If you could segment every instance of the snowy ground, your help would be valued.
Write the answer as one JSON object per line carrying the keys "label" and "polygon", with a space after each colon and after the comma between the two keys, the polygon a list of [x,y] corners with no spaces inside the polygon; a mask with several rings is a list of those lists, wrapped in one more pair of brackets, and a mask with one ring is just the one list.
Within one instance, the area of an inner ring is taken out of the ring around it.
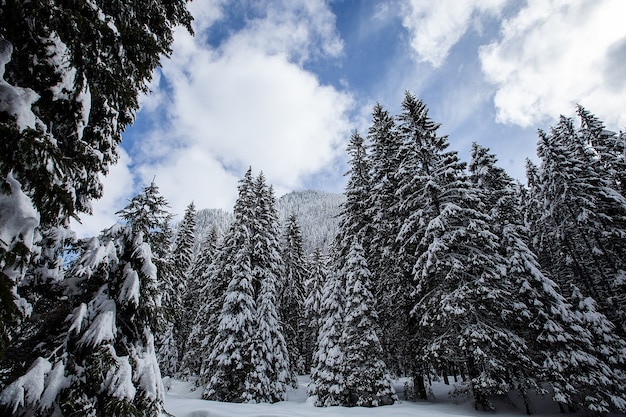
{"label": "snowy ground", "polygon": [[[193,383],[166,379],[164,382],[168,391],[165,398],[165,406],[168,412],[177,417],[342,417],[348,416],[385,417],[464,417],[479,416],[484,417],[492,414],[474,410],[472,401],[456,402],[448,396],[451,387],[444,384],[435,384],[433,388],[434,398],[427,402],[418,402],[402,401],[391,406],[368,408],[357,407],[353,408],[339,407],[318,408],[307,402],[306,389],[308,378],[302,377],[299,382],[299,388],[289,392],[287,401],[271,404],[236,404],[201,400],[202,389],[193,390]],[[534,400],[534,416],[549,417],[563,416],[559,411],[558,406],[548,399],[544,398]],[[514,406],[514,399],[509,403],[497,403],[497,415],[503,417],[526,416],[524,408]],[[403,381],[397,381],[396,389],[402,399]],[[568,417],[575,416],[568,413]]]}

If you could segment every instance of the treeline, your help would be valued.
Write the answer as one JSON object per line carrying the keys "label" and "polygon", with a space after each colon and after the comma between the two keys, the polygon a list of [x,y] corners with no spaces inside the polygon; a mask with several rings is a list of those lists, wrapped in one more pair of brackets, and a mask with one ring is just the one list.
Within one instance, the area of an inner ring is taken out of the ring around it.
{"label": "treeline", "polygon": [[579,106],[579,125],[565,117],[549,132],[539,132],[539,167],[528,161],[529,185],[522,185],[497,166],[495,155],[475,143],[469,164],[462,162],[438,131],[439,125],[430,119],[425,104],[407,92],[400,115],[394,117],[377,104],[366,139],[354,132],[349,145],[350,171],[336,237],[327,257],[318,252],[308,259],[303,255],[301,234],[293,216],[281,234],[271,196],[261,176],[254,180],[250,170],[241,182],[232,226],[221,244],[207,244],[188,279],[201,278],[200,307],[192,310],[193,323],[179,367],[167,369],[168,374],[194,375],[206,398],[224,401],[280,401],[297,374],[311,374],[309,393],[316,405],[391,405],[397,398],[391,387],[391,377],[409,375],[408,397],[428,399],[428,384],[436,377],[461,379],[457,395],[472,395],[478,408],[492,409],[492,399],[517,390],[530,413],[529,391],[551,395],[564,411],[584,409],[601,414],[624,409],[624,254],[626,200],[624,196],[624,136],[606,130],[601,121]]}

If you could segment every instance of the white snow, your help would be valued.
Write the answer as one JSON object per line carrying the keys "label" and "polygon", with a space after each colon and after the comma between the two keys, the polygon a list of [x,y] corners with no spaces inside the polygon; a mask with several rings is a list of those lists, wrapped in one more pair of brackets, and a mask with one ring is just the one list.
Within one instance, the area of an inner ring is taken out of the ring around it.
{"label": "white snow", "polygon": [[121,289],[119,294],[118,301],[123,304],[126,304],[130,302],[134,304],[135,308],[139,306],[140,290],[140,281],[137,272],[133,269],[131,264],[127,263],[124,267],[124,282]]}
{"label": "white snow", "polygon": [[13,406],[13,413],[21,406],[25,404],[35,404],[44,392],[46,375],[50,372],[52,368],[51,364],[48,360],[38,357],[35,361],[27,373],[16,380],[2,391],[0,397],[0,404],[9,406]]}
{"label": "white snow", "polygon": [[[20,183],[9,173],[5,180],[11,190],[10,195],[0,191],[0,248],[8,251],[19,241],[31,251],[35,241],[40,237],[37,231],[39,223],[39,215],[28,196],[23,193]],[[24,270],[14,265],[6,265],[3,261],[0,265],[0,269],[14,284],[11,289],[16,306],[25,316],[29,316],[32,311],[32,306],[17,293],[17,286],[24,277]],[[0,83],[0,94],[2,86]],[[0,106],[2,101],[0,96]]]}
{"label": "white snow", "polygon": [[[436,417],[485,417],[485,412],[474,410],[472,402],[451,396],[454,386],[436,382],[432,385],[434,398],[428,401],[413,402],[409,401],[401,401],[393,405],[369,408],[359,407],[315,407],[307,399],[306,391],[309,381],[309,377],[299,377],[297,389],[287,389],[288,400],[272,404],[240,404],[201,400],[202,388],[196,388],[193,380],[186,382],[167,379],[168,391],[165,396],[165,409],[176,417],[307,417],[344,417],[348,416],[395,417],[413,417],[417,416]],[[557,405],[547,395],[543,398],[534,398],[534,417],[554,417],[561,416]],[[511,398],[512,404],[504,402],[497,402],[497,417],[519,417],[527,415],[519,398]],[[394,381],[395,388],[402,399],[404,389],[404,379]],[[571,412],[568,416],[572,417],[579,416]]]}
{"label": "white snow", "polygon": [[21,190],[21,185],[10,172],[5,180],[12,192],[7,195],[0,191],[0,244],[3,249],[9,249],[13,243],[19,240],[30,250],[32,247],[35,236],[35,229],[39,223],[39,215],[33,206],[32,202],[28,196]]}
{"label": "white snow", "polygon": [[3,39],[0,42],[0,112],[5,112],[16,117],[17,125],[20,131],[28,127],[35,128],[37,122],[37,118],[31,109],[32,104],[39,99],[39,95],[29,88],[23,88],[11,85],[4,80],[5,65],[10,61],[13,50],[12,45],[7,41]]}

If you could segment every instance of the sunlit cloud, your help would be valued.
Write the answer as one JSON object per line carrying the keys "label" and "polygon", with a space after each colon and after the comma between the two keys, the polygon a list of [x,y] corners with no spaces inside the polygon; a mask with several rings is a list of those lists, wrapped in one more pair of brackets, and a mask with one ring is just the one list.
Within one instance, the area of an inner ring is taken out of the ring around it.
{"label": "sunlit cloud", "polygon": [[614,126],[623,127],[626,123],[626,85],[624,81],[623,70],[626,60],[626,26],[623,21],[626,11],[626,2],[619,0],[562,1],[531,0],[519,13],[503,22],[501,38],[482,48],[480,54],[483,70],[489,80],[496,88],[494,99],[498,122],[530,126],[556,118],[560,114],[570,115],[579,102]]}

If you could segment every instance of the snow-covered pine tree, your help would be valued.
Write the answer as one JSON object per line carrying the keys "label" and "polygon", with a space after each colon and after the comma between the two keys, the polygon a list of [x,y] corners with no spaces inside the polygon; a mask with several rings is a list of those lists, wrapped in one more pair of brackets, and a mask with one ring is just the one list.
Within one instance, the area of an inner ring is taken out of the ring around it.
{"label": "snow-covered pine tree", "polygon": [[570,299],[574,309],[575,320],[572,326],[576,331],[576,337],[569,342],[564,353],[547,359],[558,374],[558,378],[552,381],[555,400],[575,410],[582,408],[594,414],[621,413],[626,412],[626,376],[623,372],[626,368],[626,342],[615,331],[615,326],[600,312],[596,309],[596,304],[593,298],[584,296],[577,287],[572,286]]}
{"label": "snow-covered pine tree", "polygon": [[201,378],[208,380],[203,398],[224,401],[273,402],[284,398],[287,385],[293,381],[289,368],[289,358],[276,307],[276,283],[284,272],[279,243],[280,234],[273,190],[266,185],[262,173],[254,182],[250,168],[241,181],[239,187],[239,197],[235,205],[234,214],[235,219],[227,236],[221,254],[224,263],[217,262],[216,274],[219,278],[221,273],[229,281],[219,319],[219,326],[207,364],[201,371]]}
{"label": "snow-covered pine tree", "polygon": [[322,289],[329,273],[327,263],[327,257],[323,255],[319,246],[309,257],[307,263],[309,266],[309,276],[306,282],[305,291],[306,297],[304,305],[304,319],[308,326],[308,331],[304,340],[305,351],[307,355],[305,363],[305,368],[310,374],[313,363],[313,357],[317,340],[322,323],[321,315],[322,295]]}
{"label": "snow-covered pine tree", "polygon": [[278,217],[273,189],[266,185],[264,176],[261,172],[254,183],[256,213],[253,223],[254,232],[252,238],[253,255],[252,260],[252,273],[255,284],[258,288],[256,293],[257,313],[256,333],[252,353],[252,370],[248,377],[247,383],[246,402],[274,402],[286,399],[286,389],[289,384],[296,385],[296,378],[289,361],[289,355],[278,313],[277,302],[277,283],[284,280],[285,267],[280,252],[280,233]]}
{"label": "snow-covered pine tree", "polygon": [[[499,244],[497,236],[491,231],[491,218],[486,212],[480,190],[471,183],[465,173],[465,164],[460,161],[456,152],[447,151],[447,138],[436,136],[436,125],[429,119],[424,105],[407,93],[403,107],[404,127],[410,135],[414,149],[408,149],[407,168],[416,169],[414,185],[406,191],[414,190],[405,206],[413,208],[401,236],[410,242],[419,242],[414,270],[416,284],[414,294],[416,302],[412,312],[418,323],[418,335],[423,357],[437,369],[445,369],[451,362],[466,366],[471,380],[470,384],[477,407],[492,408],[488,396],[506,393],[514,379],[506,370],[520,368],[529,358],[525,341],[508,328],[508,321],[514,312],[509,283],[502,276],[504,260],[498,253]],[[433,127],[429,129],[409,128],[412,124],[418,127],[424,125]]]}
{"label": "snow-covered pine tree", "polygon": [[407,334],[411,334],[410,325],[410,311],[412,307],[411,290],[413,284],[412,270],[415,258],[401,254],[400,245],[397,239],[403,220],[407,214],[401,207],[401,196],[397,192],[400,178],[398,174],[400,169],[402,139],[394,118],[378,103],[372,111],[372,123],[368,131],[368,157],[371,175],[371,189],[367,197],[367,213],[372,222],[373,233],[368,260],[368,264],[377,281],[373,289],[377,307],[382,324],[380,337],[387,365],[395,374],[400,375],[412,368],[415,355],[412,349],[414,342]]}
{"label": "snow-covered pine tree", "polygon": [[303,248],[302,237],[296,215],[290,215],[282,238],[282,257],[284,262],[285,270],[278,287],[279,300],[278,305],[285,338],[289,347],[289,356],[292,372],[301,375],[311,371],[305,367],[310,361],[311,351],[307,352],[305,346],[308,324],[304,319],[305,310],[304,306],[305,298],[305,284],[309,275],[306,259]]}
{"label": "snow-covered pine tree", "polygon": [[580,119],[580,126],[579,133],[584,143],[593,149],[597,154],[602,171],[604,177],[608,179],[608,185],[617,191],[624,197],[626,197],[626,132],[617,133],[607,130],[602,121],[583,107],[579,105],[577,107],[577,113]]}
{"label": "snow-covered pine tree", "polygon": [[[527,229],[524,223],[524,213],[514,181],[500,168],[495,165],[496,161],[495,155],[489,153],[489,149],[473,144],[470,170],[472,182],[482,189],[486,204],[491,210],[493,231],[500,237],[500,253],[506,261],[505,275],[512,286],[511,296],[515,301],[514,305],[515,313],[509,321],[510,328],[524,338],[529,347],[530,360],[521,361],[519,368],[509,368],[508,372],[515,376],[515,382],[512,388],[517,388],[524,399],[527,412],[531,414],[532,408],[527,395],[529,390],[543,392],[540,382],[554,384],[555,399],[562,401],[565,375],[575,373],[583,368],[572,367],[569,358],[576,357],[581,363],[592,360],[593,353],[588,344],[580,342],[590,339],[575,317],[571,307],[560,293],[557,285],[545,275],[536,257],[527,244]],[[529,173],[533,166],[529,164]]]}
{"label": "snow-covered pine tree", "polygon": [[349,176],[345,192],[346,200],[342,206],[339,218],[339,229],[334,241],[332,248],[335,266],[339,272],[343,267],[343,263],[347,258],[352,239],[356,237],[362,241],[366,249],[369,245],[372,235],[372,223],[367,210],[367,200],[371,186],[369,164],[367,158],[367,153],[363,138],[355,131],[351,136],[347,149],[350,159],[349,163],[350,169],[345,175]]}
{"label": "snow-covered pine tree", "polygon": [[228,284],[220,314],[218,320],[219,324],[215,338],[210,347],[207,363],[201,371],[201,378],[207,381],[203,395],[204,399],[232,402],[245,401],[247,389],[246,382],[253,369],[251,356],[254,348],[254,339],[256,334],[257,316],[252,259],[252,238],[254,231],[252,224],[254,220],[256,199],[251,168],[249,169],[238,185],[239,193],[233,212],[235,218],[225,239],[222,255],[225,261],[223,270],[216,272],[224,275]]}
{"label": "snow-covered pine tree", "polygon": [[153,183],[130,202],[126,208],[118,213],[125,223],[116,225],[102,232],[100,236],[84,242],[81,255],[75,262],[63,282],[70,302],[76,306],[65,322],[64,328],[53,337],[58,346],[36,360],[28,371],[5,388],[0,395],[0,403],[10,414],[18,416],[47,416],[70,415],[99,416],[103,415],[158,416],[163,413],[163,389],[154,347],[153,330],[159,321],[158,271],[153,259],[151,244],[157,243],[169,217],[164,209],[164,201],[158,195],[158,190]]}
{"label": "snow-covered pine tree", "polygon": [[343,273],[347,283],[344,325],[340,343],[344,351],[343,370],[345,396],[343,405],[350,406],[365,406],[369,407],[393,404],[397,400],[390,376],[382,358],[383,353],[379,338],[378,315],[375,309],[373,296],[370,289],[371,283],[371,276],[362,246],[355,240],[351,246]]}
{"label": "snow-covered pine tree", "polygon": [[192,201],[188,206],[182,219],[179,224],[174,242],[168,261],[171,271],[168,284],[164,292],[163,307],[164,320],[162,333],[157,340],[157,353],[161,371],[164,375],[173,376],[178,372],[183,353],[184,343],[188,337],[189,331],[185,325],[191,320],[185,316],[184,303],[186,293],[187,295],[188,275],[192,261],[193,249],[195,242],[195,207]]}
{"label": "snow-covered pine tree", "polygon": [[[412,310],[416,301],[413,291],[415,286],[414,267],[420,253],[419,246],[429,220],[435,217],[438,209],[438,200],[430,201],[429,195],[437,185],[428,181],[431,169],[429,158],[447,147],[447,138],[438,134],[439,125],[428,116],[427,106],[413,94],[406,92],[402,105],[402,113],[397,116],[398,130],[401,141],[399,166],[394,176],[397,186],[394,204],[390,209],[399,220],[399,228],[394,247],[394,254],[401,269],[402,276],[399,281],[400,287],[397,291],[404,291],[400,296],[402,308]],[[402,356],[415,359],[404,362],[404,373],[412,377],[413,385],[412,397],[427,400],[425,376],[430,370],[423,353],[424,340],[417,325],[415,315],[404,319],[409,330],[410,340],[404,343],[406,350]]]}
{"label": "snow-covered pine tree", "polygon": [[[213,341],[217,333],[218,319],[223,303],[223,297],[229,282],[218,281],[216,262],[220,251],[217,228],[213,228],[206,236],[189,274],[189,279],[184,302],[184,321],[183,326],[188,329],[188,335],[184,344],[181,368],[181,373],[184,377],[200,375],[204,358],[202,353],[210,352]],[[208,381],[197,380],[198,385],[202,385]]]}
{"label": "snow-covered pine tree", "polygon": [[[0,131],[3,138],[0,144],[0,180],[3,196],[25,194],[31,202],[24,207],[34,206],[40,229],[66,228],[72,216],[91,212],[90,199],[101,196],[100,178],[117,159],[117,147],[121,140],[121,132],[133,121],[140,93],[146,92],[153,71],[159,64],[160,57],[171,52],[174,25],[182,25],[191,31],[191,18],[184,0],[117,4],[101,0],[78,4],[56,1],[34,1],[25,2],[3,2],[0,6],[0,71],[4,98],[0,107]],[[27,313],[16,289],[18,283],[8,270],[0,275],[0,308],[5,341],[19,316]],[[4,242],[7,246],[0,251],[0,267],[24,270],[29,261],[29,242]],[[8,230],[27,230],[26,223],[3,209],[0,213],[0,222]],[[0,357],[5,347],[4,342],[0,347]],[[56,259],[44,261],[54,265]]]}
{"label": "snow-covered pine tree", "polygon": [[341,338],[343,329],[345,290],[340,277],[331,271],[328,275],[322,291],[322,300],[320,316],[321,323],[314,353],[310,384],[308,388],[308,394],[313,400],[315,406],[323,407],[340,405],[345,404],[345,384],[343,372],[344,354],[341,345]]}
{"label": "snow-covered pine tree", "polygon": [[550,133],[539,131],[538,154],[541,160],[539,198],[543,203],[542,217],[538,221],[537,250],[551,254],[545,266],[563,289],[567,289],[573,281],[585,295],[593,297],[599,304],[601,311],[615,323],[620,333],[624,334],[624,315],[626,311],[624,291],[622,284],[626,269],[626,244],[622,237],[626,232],[626,199],[614,189],[613,179],[605,175],[601,160],[586,141],[585,132],[575,128],[572,119],[563,117]]}

